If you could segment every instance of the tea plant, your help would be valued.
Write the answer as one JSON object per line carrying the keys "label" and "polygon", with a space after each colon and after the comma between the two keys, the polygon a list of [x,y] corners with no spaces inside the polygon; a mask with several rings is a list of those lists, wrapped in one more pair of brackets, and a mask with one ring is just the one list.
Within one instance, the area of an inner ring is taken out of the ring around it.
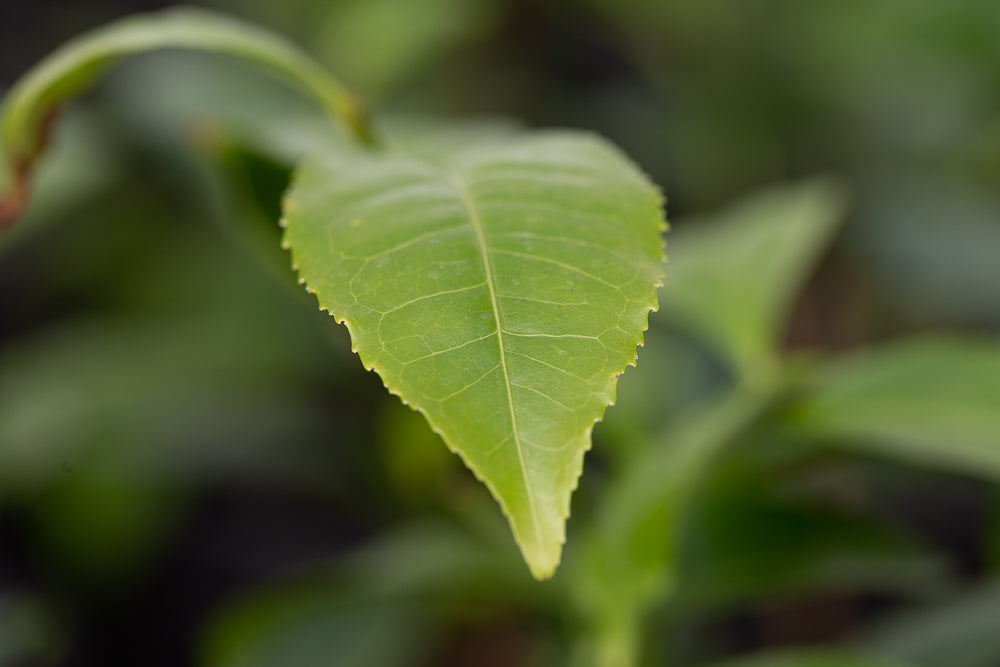
{"label": "tea plant", "polygon": [[3,134],[11,185],[0,207],[0,225],[10,225],[26,204],[32,167],[42,153],[57,106],[118,59],[135,52],[172,46],[233,54],[267,67],[316,98],[333,118],[342,121],[365,151],[317,155],[301,170],[284,202],[285,247],[291,249],[295,268],[320,305],[350,329],[354,347],[366,367],[379,373],[388,389],[419,412],[490,489],[502,507],[533,575],[549,578],[558,564],[572,489],[576,486],[593,427],[613,399],[616,379],[634,360],[660,278],[662,215],[658,191],[616,149],[595,136],[567,132],[537,133],[477,141],[419,156],[391,147],[379,150],[361,102],[294,47],[266,33],[207,13],[188,10],[123,21],[66,46],[25,78],[4,101]]}
{"label": "tea plant", "polygon": [[[850,200],[840,187],[823,180],[772,190],[674,234],[662,312],[651,316],[660,279],[662,218],[660,195],[632,163],[603,139],[581,132],[526,132],[507,126],[473,127],[406,137],[391,122],[375,123],[362,101],[289,42],[206,11],[182,10],[126,20],[72,42],[34,69],[3,99],[2,138],[6,167],[0,227],[9,226],[28,209],[33,171],[46,150],[59,108],[123,56],[153,49],[182,48],[236,56],[269,70],[315,101],[354,143],[309,130],[307,157],[283,201],[283,240],[302,282],[332,316],[347,325],[360,360],[431,425],[489,488],[503,510],[533,576],[550,578],[559,562],[570,501],[595,422],[615,398],[617,377],[634,359],[649,315],[653,325],[642,365],[624,376],[621,404],[602,427],[612,443],[591,513],[574,519],[564,569],[549,584],[524,584],[487,537],[479,542],[436,526],[389,532],[301,590],[280,584],[223,612],[209,630],[205,659],[208,665],[293,664],[299,647],[334,646],[340,660],[360,665],[409,664],[419,652],[423,618],[404,603],[422,594],[465,600],[467,587],[560,619],[570,646],[556,660],[600,666],[666,663],[671,639],[657,636],[650,619],[787,591],[851,587],[890,592],[941,583],[926,551],[863,512],[817,501],[811,458],[831,445],[992,480],[1000,474],[1000,347],[993,338],[937,335],[870,346],[830,362],[823,353],[787,353],[781,339],[794,300],[835,233]],[[928,612],[916,620],[917,636],[891,627],[852,640],[846,647],[751,656],[746,666],[990,665],[992,629],[973,622],[995,618],[1000,600],[990,591],[953,602],[961,628]],[[0,442],[15,442],[38,406],[18,400],[34,369],[7,364],[0,390]],[[56,388],[65,381],[82,395],[101,371],[57,357],[38,362]],[[984,660],[959,662],[957,645],[981,647]],[[686,400],[672,403],[665,378],[684,387]],[[147,353],[123,352],[122,375]],[[472,506],[468,515],[489,533],[489,519]],[[716,365],[702,374],[687,367],[708,358]],[[164,365],[178,364],[184,348],[175,346]],[[151,376],[163,369],[140,365]]]}

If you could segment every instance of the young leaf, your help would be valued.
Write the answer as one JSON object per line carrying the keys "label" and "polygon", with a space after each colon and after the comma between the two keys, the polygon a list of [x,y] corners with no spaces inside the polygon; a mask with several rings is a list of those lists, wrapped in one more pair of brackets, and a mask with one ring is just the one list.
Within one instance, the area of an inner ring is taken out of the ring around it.
{"label": "young leaf", "polygon": [[993,478],[1000,478],[1000,345],[993,341],[950,339],[917,339],[870,350],[836,363],[820,380],[815,395],[807,399],[796,414],[798,426],[816,435],[856,442],[870,448],[894,454],[908,461],[929,463]]}
{"label": "young leaf", "polygon": [[711,223],[685,226],[673,235],[672,247],[676,249],[676,259],[671,261],[671,279],[662,297],[667,306],[662,317],[692,328],[705,337],[746,377],[756,376],[773,364],[780,327],[791,300],[842,216],[844,205],[842,192],[825,182],[814,182],[800,186],[766,192],[741,203]]}
{"label": "young leaf", "polygon": [[660,279],[662,217],[659,193],[629,161],[603,140],[579,133],[553,132],[447,150],[434,160],[388,154],[325,156],[304,167],[285,202],[286,238],[301,277],[323,307],[349,328],[355,349],[366,367],[378,371],[389,390],[422,413],[498,499],[533,575],[549,578],[558,564],[571,492],[575,488],[594,423],[614,399],[617,376],[635,360]]}
{"label": "young leaf", "polygon": [[14,223],[27,205],[30,173],[35,162],[44,151],[53,118],[60,105],[86,88],[111,66],[126,56],[166,48],[179,48],[232,55],[262,66],[313,98],[334,118],[346,124],[362,143],[373,143],[363,105],[357,98],[292,43],[274,34],[235,20],[203,10],[185,8],[126,18],[72,40],[40,63],[14,85],[4,98],[0,122],[0,141],[4,147],[5,163],[0,168],[6,172],[0,179],[5,189],[0,192],[0,230]]}

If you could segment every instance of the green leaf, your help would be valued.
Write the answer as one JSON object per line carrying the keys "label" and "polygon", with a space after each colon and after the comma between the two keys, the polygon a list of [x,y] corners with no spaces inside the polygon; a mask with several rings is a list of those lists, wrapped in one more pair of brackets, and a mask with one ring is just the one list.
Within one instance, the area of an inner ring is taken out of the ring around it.
{"label": "green leaf", "polygon": [[324,21],[315,41],[317,51],[329,62],[338,63],[344,76],[369,94],[383,97],[400,89],[402,83],[416,89],[425,79],[419,77],[440,77],[442,68],[459,47],[486,39],[500,18],[499,5],[495,0],[481,0],[471,3],[460,0],[409,0],[403,4],[396,0],[356,0],[331,4],[324,12]]}
{"label": "green leaf", "polygon": [[321,561],[268,583],[226,606],[207,625],[201,663],[207,666],[296,665],[306,666],[328,664],[335,654],[334,664],[358,666],[440,664],[441,645],[456,627],[467,633],[469,624],[479,623],[476,610],[489,609],[492,617],[499,610],[550,610],[558,604],[558,588],[540,587],[528,575],[516,555],[498,548],[493,530],[484,535],[483,526],[500,517],[483,517],[476,511],[458,521],[437,519],[411,522],[381,533],[375,540],[332,561]]}
{"label": "green leaf", "polygon": [[415,605],[396,602],[360,599],[343,590],[308,581],[308,584],[260,594],[230,606],[209,624],[199,662],[207,667],[267,667],[273,665],[304,667],[320,664],[335,664],[347,667],[393,667],[423,662],[421,658],[435,638],[432,623]]}
{"label": "green leaf", "polygon": [[813,434],[897,455],[907,461],[946,467],[976,475],[1000,476],[1000,343],[991,340],[943,339],[917,339],[885,345],[833,363],[819,382],[815,394],[807,399],[795,415],[797,425]]}
{"label": "green leaf", "polygon": [[110,67],[126,56],[166,48],[180,48],[232,55],[264,67],[313,98],[333,117],[346,124],[362,143],[372,143],[362,103],[334,78],[292,43],[272,33],[208,11],[185,8],[126,18],[72,40],[37,65],[14,85],[4,98],[0,118],[0,137],[5,153],[5,197],[0,199],[0,229],[14,221],[27,205],[29,172],[45,148],[54,115],[61,104],[81,92]]}
{"label": "green leaf", "polygon": [[607,490],[601,509],[571,561],[571,588],[577,613],[585,619],[581,654],[598,657],[595,664],[634,664],[639,650],[640,619],[645,610],[669,596],[676,584],[679,529],[693,495],[720,451],[755,420],[768,401],[769,394],[758,395],[741,386],[700,402],[661,434],[621,471]]}
{"label": "green leaf", "polygon": [[793,298],[816,259],[825,246],[844,210],[844,196],[837,188],[826,182],[813,183],[765,192],[741,203],[709,222],[689,221],[672,234],[670,276],[662,295],[665,310],[658,318],[686,326],[703,336],[748,379],[770,372],[775,362],[780,327]]}
{"label": "green leaf", "polygon": [[286,201],[286,238],[301,276],[322,307],[348,326],[355,349],[366,367],[378,371],[389,390],[420,411],[498,499],[533,575],[550,577],[559,562],[571,492],[575,488],[592,429],[614,397],[617,376],[634,361],[660,279],[662,218],[659,193],[632,164],[605,141],[580,133],[554,132],[442,151],[436,160],[385,154],[327,156],[305,166]]}
{"label": "green leaf", "polygon": [[[695,501],[685,522],[677,589],[671,601],[674,608],[693,609],[717,608],[757,600],[767,600],[793,593],[834,592],[840,596],[852,591],[927,594],[948,585],[947,569],[943,560],[871,514],[870,508],[845,509],[828,500],[794,489],[809,474],[798,466],[777,477],[729,460],[727,468],[713,478]],[[767,439],[775,437],[767,435],[744,444],[737,453],[745,458],[767,456]],[[826,470],[827,475],[844,471]]]}

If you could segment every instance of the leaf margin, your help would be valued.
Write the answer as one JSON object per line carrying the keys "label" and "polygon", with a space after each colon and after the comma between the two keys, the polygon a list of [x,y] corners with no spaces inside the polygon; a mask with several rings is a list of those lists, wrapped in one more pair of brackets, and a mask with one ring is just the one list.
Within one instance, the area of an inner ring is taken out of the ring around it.
{"label": "leaf margin", "polygon": [[[650,314],[658,309],[657,291],[663,285],[666,242],[663,235],[669,228],[664,211],[665,199],[661,190],[627,155],[611,142],[594,133],[577,130],[545,130],[521,133],[499,140],[492,138],[458,150],[457,154],[479,150],[500,150],[511,143],[528,142],[546,137],[570,137],[591,143],[618,161],[617,167],[626,168],[629,177],[646,188],[656,203],[657,255],[650,299],[641,315],[642,327],[635,334],[635,343],[620,368],[607,369],[607,401],[581,436],[584,444],[576,456],[570,477],[572,482],[565,488],[558,489],[565,499],[558,511],[559,521],[557,533],[551,543],[555,553],[541,558],[536,557],[520,529],[505,497],[462,449],[460,443],[453,443],[438,420],[431,416],[422,404],[403,394],[406,390],[386,379],[378,368],[378,359],[366,358],[366,352],[359,349],[359,324],[337,310],[336,305],[326,302],[321,288],[303,274],[301,257],[290,232],[296,225],[295,218],[300,214],[302,205],[298,198],[302,183],[310,175],[310,163],[305,164],[298,172],[284,198],[281,225],[284,229],[282,246],[292,254],[292,267],[307,291],[317,297],[320,310],[328,313],[348,329],[352,343],[352,351],[359,355],[365,368],[378,374],[388,392],[398,397],[404,404],[422,414],[435,433],[441,436],[449,450],[458,455],[465,465],[490,492],[499,505],[511,528],[516,542],[533,576],[540,581],[551,577],[559,563],[562,546],[565,542],[566,521],[570,515],[570,497],[578,487],[585,454],[592,448],[592,429],[602,418],[607,407],[613,406],[616,400],[617,380],[627,367],[636,365],[639,347],[644,345],[644,333],[648,330]],[[484,248],[480,247],[481,259],[487,264]],[[435,168],[434,163],[425,156],[424,162]],[[499,320],[494,320],[500,330]]]}

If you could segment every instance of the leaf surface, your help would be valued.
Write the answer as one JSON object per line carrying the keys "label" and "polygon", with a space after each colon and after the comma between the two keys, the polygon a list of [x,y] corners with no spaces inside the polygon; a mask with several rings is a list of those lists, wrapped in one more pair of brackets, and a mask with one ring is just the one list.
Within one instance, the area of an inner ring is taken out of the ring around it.
{"label": "leaf surface", "polygon": [[388,389],[421,413],[499,500],[533,575],[550,577],[558,563],[570,503],[594,424],[614,400],[617,376],[635,359],[660,280],[662,216],[660,194],[632,164],[605,141],[581,133],[551,132],[445,150],[432,159],[385,153],[329,156],[305,165],[285,203],[286,238],[301,277],[325,309],[349,327],[354,347],[366,367],[378,371]]}
{"label": "leaf surface", "polygon": [[797,415],[797,425],[812,434],[836,439],[872,450],[886,452],[910,462],[935,465],[990,478],[1000,477],[1000,344],[993,340],[926,338],[887,344],[835,362],[820,379],[815,394],[806,400]]}
{"label": "leaf surface", "polygon": [[776,363],[777,340],[786,312],[818,256],[826,246],[844,211],[844,195],[837,187],[823,180],[767,191],[743,201],[709,221],[689,221],[672,235],[671,277],[662,296],[666,308],[659,318],[682,324],[702,336],[746,376],[758,375]]}

